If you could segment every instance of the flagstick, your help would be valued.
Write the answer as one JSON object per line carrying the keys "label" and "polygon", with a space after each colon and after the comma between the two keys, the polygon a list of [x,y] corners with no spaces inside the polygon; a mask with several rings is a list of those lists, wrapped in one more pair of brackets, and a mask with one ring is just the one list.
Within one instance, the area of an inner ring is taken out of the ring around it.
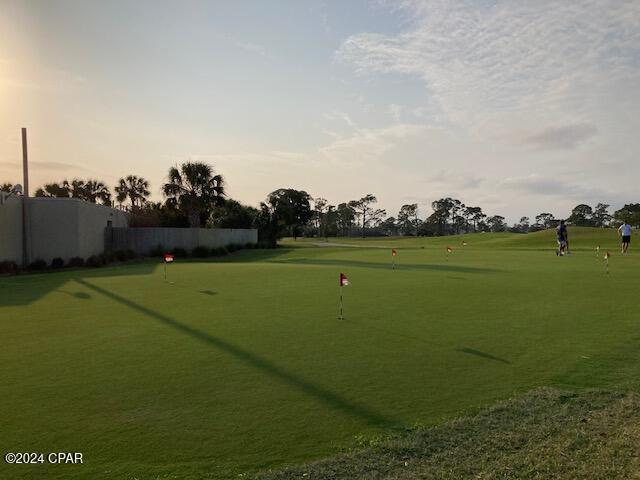
{"label": "flagstick", "polygon": [[164,264],[164,280],[166,283],[167,279],[167,263],[165,259]]}
{"label": "flagstick", "polygon": [[395,262],[395,256],[392,256],[392,268],[394,271],[396,267]]}
{"label": "flagstick", "polygon": [[343,312],[343,287],[341,284],[340,289],[340,309],[339,320],[343,320],[344,319]]}

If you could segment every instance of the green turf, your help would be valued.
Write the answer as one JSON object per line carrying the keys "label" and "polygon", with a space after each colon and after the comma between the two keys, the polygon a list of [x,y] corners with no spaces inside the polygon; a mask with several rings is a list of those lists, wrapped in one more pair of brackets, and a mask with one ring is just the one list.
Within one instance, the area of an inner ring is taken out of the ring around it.
{"label": "green turf", "polygon": [[[356,438],[417,424],[432,425],[537,386],[639,388],[640,340],[636,298],[640,277],[640,254],[620,255],[613,230],[572,230],[573,255],[558,259],[553,253],[553,233],[544,232],[528,235],[467,234],[463,248],[460,238],[432,239],[334,240],[338,243],[399,248],[398,270],[390,270],[390,250],[383,248],[314,247],[312,242],[287,242],[308,247],[239,252],[223,260],[206,262],[182,261],[169,266],[169,283],[163,283],[161,266],[145,263],[95,270],[80,270],[0,279],[0,451],[81,451],[86,463],[80,466],[0,465],[0,478],[215,479],[324,457],[353,446]],[[345,289],[346,321],[337,320],[338,272],[346,273],[353,285]],[[597,243],[613,252],[609,275],[593,249]],[[446,255],[446,244],[454,245],[454,254]]]}

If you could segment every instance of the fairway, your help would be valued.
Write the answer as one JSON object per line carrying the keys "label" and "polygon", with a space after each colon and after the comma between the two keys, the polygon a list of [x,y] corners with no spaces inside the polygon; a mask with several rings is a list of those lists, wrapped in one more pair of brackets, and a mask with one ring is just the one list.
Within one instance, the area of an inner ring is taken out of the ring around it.
{"label": "fairway", "polygon": [[[629,256],[620,255],[614,230],[571,229],[571,255],[559,259],[553,252],[554,233],[514,234],[475,234],[462,237],[359,240],[337,239],[322,247],[323,240],[287,241],[280,249],[241,251],[217,261],[179,260],[168,266],[168,282],[163,281],[162,265],[151,261],[115,267],[0,278],[0,433],[2,451],[47,452],[67,451],[84,453],[83,465],[0,465],[0,478],[25,479],[40,476],[63,479],[106,478],[131,479],[221,479],[321,458],[355,446],[358,438],[418,424],[432,425],[537,387],[636,389],[640,386],[640,329],[637,305],[640,265],[635,234]],[[344,288],[345,320],[338,320],[338,273],[346,273],[352,286]],[[609,275],[594,248],[599,244],[612,252]],[[392,271],[390,247],[398,248],[397,269]]]}

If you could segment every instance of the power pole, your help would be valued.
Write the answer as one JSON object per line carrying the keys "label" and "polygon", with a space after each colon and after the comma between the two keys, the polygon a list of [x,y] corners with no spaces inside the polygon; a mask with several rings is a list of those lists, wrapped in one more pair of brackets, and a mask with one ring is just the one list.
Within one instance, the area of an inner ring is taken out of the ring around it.
{"label": "power pole", "polygon": [[23,267],[27,267],[30,262],[30,234],[29,211],[29,187],[28,164],[27,133],[27,129],[22,127],[22,142],[23,164],[23,180],[24,188],[22,202],[22,255]]}

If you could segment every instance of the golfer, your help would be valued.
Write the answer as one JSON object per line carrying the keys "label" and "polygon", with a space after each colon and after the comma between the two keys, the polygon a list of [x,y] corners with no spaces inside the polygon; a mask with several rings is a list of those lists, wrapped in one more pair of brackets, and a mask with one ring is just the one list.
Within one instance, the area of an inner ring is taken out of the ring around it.
{"label": "golfer", "polygon": [[618,229],[618,233],[621,237],[622,243],[622,254],[626,254],[628,249],[631,238],[631,233],[632,229],[630,225],[625,221]]}
{"label": "golfer", "polygon": [[555,253],[559,256],[563,256],[568,248],[568,234],[566,225],[565,220],[561,220],[556,230],[557,237],[558,249]]}

